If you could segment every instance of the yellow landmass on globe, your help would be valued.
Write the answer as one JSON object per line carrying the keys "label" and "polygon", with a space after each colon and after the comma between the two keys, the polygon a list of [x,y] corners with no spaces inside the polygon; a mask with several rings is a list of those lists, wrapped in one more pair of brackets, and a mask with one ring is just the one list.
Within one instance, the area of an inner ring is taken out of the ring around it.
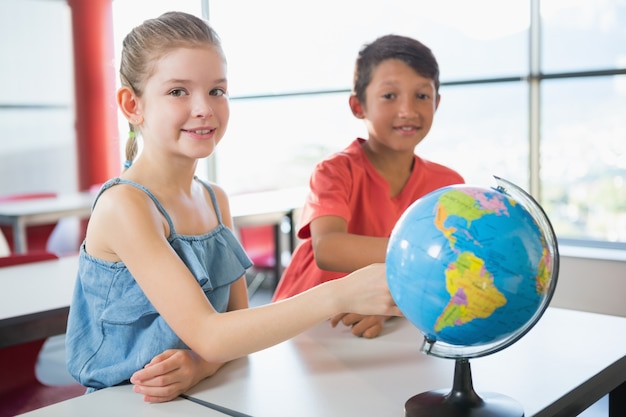
{"label": "yellow landmass on globe", "polygon": [[438,332],[449,326],[459,326],[478,318],[487,318],[498,308],[506,304],[506,297],[495,287],[492,276],[485,268],[484,261],[470,252],[462,252],[455,262],[451,263],[446,271],[446,288],[451,298],[444,310],[435,323],[434,330]]}
{"label": "yellow landmass on globe", "polygon": [[541,259],[538,266],[538,273],[536,279],[536,289],[538,294],[546,294],[550,283],[552,267],[551,262],[551,256],[548,250],[544,245]]}

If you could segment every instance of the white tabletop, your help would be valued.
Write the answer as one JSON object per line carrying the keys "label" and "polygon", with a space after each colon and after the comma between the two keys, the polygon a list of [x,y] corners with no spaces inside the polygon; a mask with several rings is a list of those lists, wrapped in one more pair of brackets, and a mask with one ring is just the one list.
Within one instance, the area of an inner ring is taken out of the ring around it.
{"label": "white tabletop", "polygon": [[[419,352],[422,338],[418,331],[404,319],[393,319],[388,325],[381,336],[372,340],[356,338],[344,328],[333,329],[324,323],[288,341],[225,365],[216,375],[203,381],[187,393],[192,397],[229,410],[224,414],[260,417],[376,416],[403,417],[404,402],[416,394],[433,390],[449,390],[452,384],[455,361],[427,356]],[[526,417],[571,416],[577,414],[626,380],[626,318],[550,308],[535,328],[513,346],[489,356],[471,360],[474,386],[478,394],[497,393],[508,396],[523,406]],[[28,416],[99,416],[120,415],[147,416],[224,416],[219,411],[182,399],[163,404],[145,404],[129,385],[102,390],[29,413]]]}
{"label": "white tabletop", "polygon": [[[384,416],[403,416],[404,403],[411,397],[422,392],[451,388],[455,361],[428,356],[419,352],[422,338],[418,331],[404,319],[395,319],[390,322],[381,336],[372,340],[356,338],[344,328],[332,329],[325,323],[289,341],[228,364],[213,377],[202,382],[187,394],[194,397],[224,406],[255,417]],[[527,416],[554,416],[565,411],[582,410],[595,402],[626,379],[626,318],[550,308],[535,327],[513,346],[489,356],[471,360],[474,388],[478,394],[493,392],[508,396],[522,405]]]}
{"label": "white tabletop", "polygon": [[75,217],[86,218],[90,216],[92,204],[95,197],[92,193],[86,192],[77,192],[79,193],[63,194],[56,197],[31,199],[2,202],[0,204],[0,224],[12,225],[13,229],[13,235],[15,250],[18,253],[23,253],[27,251],[26,232],[26,226],[32,225],[52,223],[56,222],[65,217]]}
{"label": "white tabletop", "polygon": [[16,344],[64,333],[78,267],[78,256],[70,256],[55,260],[34,262],[26,264],[0,268],[0,284],[2,288],[0,292],[0,347]]}
{"label": "white tabletop", "polygon": [[235,226],[239,227],[249,225],[273,223],[279,222],[283,216],[288,215],[294,210],[303,206],[309,189],[305,187],[299,187],[250,193],[245,193],[233,195],[229,197],[231,212]]}
{"label": "white tabletop", "polygon": [[66,307],[70,305],[78,268],[78,256],[68,256],[56,260],[42,261],[0,268],[0,283],[2,287],[0,294],[0,321],[16,317],[48,311]]}
{"label": "white tabletop", "polygon": [[104,417],[121,416],[144,417],[224,417],[227,415],[185,399],[180,398],[166,403],[153,404],[143,402],[142,396],[132,391],[132,386],[126,385],[98,391],[23,414],[21,416],[36,417]]}
{"label": "white tabletop", "polygon": [[40,198],[1,202],[0,205],[0,216],[15,217],[43,216],[49,214],[53,215],[60,212],[62,213],[71,212],[80,215],[89,215],[95,197],[92,193],[84,192],[61,194],[55,197]]}

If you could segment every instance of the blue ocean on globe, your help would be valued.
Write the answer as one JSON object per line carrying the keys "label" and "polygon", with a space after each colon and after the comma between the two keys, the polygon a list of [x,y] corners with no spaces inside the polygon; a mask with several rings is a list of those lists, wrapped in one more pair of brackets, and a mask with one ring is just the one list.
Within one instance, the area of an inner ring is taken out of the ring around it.
{"label": "blue ocean on globe", "polygon": [[555,248],[552,241],[546,239],[545,225],[537,221],[534,210],[498,188],[455,185],[436,190],[413,203],[400,218],[391,234],[386,256],[387,278],[393,298],[407,319],[421,331],[428,342],[464,347],[496,344],[522,331],[540,315],[553,288]]}

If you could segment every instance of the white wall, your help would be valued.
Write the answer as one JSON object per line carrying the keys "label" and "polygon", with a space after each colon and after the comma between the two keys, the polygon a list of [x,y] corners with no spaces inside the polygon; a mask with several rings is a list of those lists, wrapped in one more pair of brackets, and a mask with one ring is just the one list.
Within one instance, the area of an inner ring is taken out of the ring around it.
{"label": "white wall", "polygon": [[605,260],[567,256],[560,256],[560,271],[556,290],[550,306],[559,307],[613,315],[626,316],[626,260]]}

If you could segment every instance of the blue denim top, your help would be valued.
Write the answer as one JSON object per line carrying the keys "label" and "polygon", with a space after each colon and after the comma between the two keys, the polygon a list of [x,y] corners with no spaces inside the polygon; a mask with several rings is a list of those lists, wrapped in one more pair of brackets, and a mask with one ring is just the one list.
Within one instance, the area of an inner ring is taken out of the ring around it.
{"label": "blue denim top", "polygon": [[[128,382],[132,374],[143,367],[155,356],[168,349],[182,349],[187,347],[166,323],[144,294],[124,263],[106,261],[92,257],[86,252],[84,242],[80,249],[78,273],[68,319],[66,342],[68,370],[73,377],[83,385],[93,390]],[[109,188],[120,183],[132,185],[144,191],[154,202],[167,221],[170,229],[169,243],[193,274],[216,311],[226,312],[230,291],[230,285],[242,276],[252,263],[231,230],[224,226],[214,192],[209,185],[199,180],[209,192],[218,218],[218,226],[206,234],[191,236],[177,234],[170,216],[151,192],[139,184],[116,177],[104,184],[96,197],[95,205],[100,195]]]}

